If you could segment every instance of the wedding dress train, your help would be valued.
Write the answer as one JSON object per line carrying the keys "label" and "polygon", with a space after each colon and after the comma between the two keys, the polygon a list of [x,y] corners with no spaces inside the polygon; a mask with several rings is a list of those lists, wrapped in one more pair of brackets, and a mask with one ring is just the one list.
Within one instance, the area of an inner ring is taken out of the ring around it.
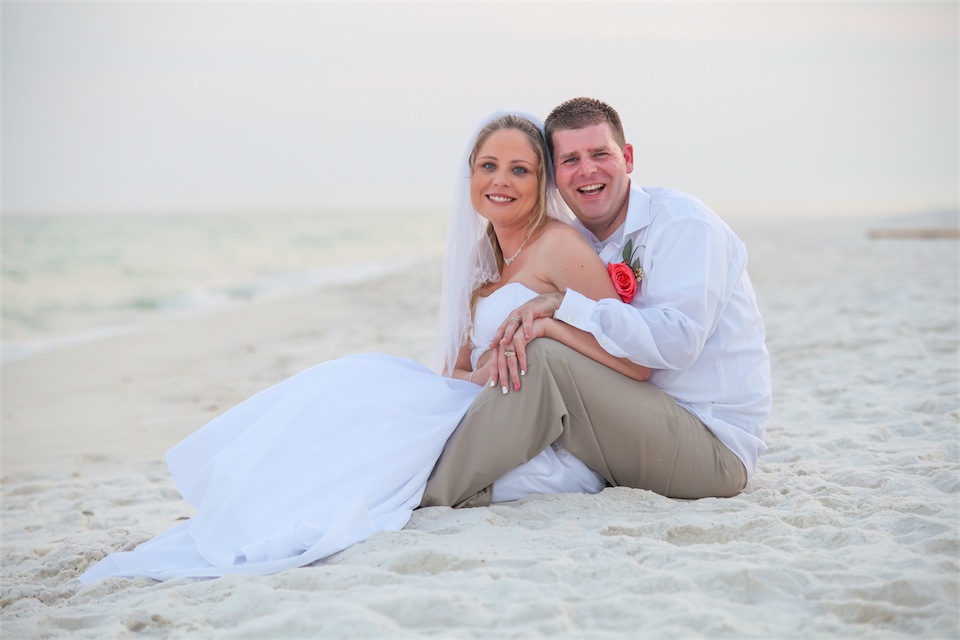
{"label": "wedding dress train", "polygon": [[[146,576],[159,580],[185,576],[212,577],[236,572],[267,574],[314,562],[381,531],[402,529],[418,506],[428,477],[448,438],[482,387],[468,382],[440,376],[412,360],[380,354],[362,354],[322,363],[267,389],[222,414],[170,450],[166,456],[173,478],[185,501],[197,508],[195,516],[129,551],[110,554],[79,577],[85,585],[107,576]],[[604,480],[564,450],[549,449],[495,483],[494,500],[511,500],[533,493],[603,490]],[[510,283],[479,302],[474,325],[474,343],[488,342],[506,314],[536,294],[519,283]]]}

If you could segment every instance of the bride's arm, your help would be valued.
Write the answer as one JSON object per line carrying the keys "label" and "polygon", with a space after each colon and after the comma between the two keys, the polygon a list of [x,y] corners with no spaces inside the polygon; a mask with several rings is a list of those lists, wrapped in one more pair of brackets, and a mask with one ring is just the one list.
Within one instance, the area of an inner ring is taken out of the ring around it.
{"label": "bride's arm", "polygon": [[473,383],[482,385],[486,383],[489,378],[489,372],[484,379],[482,369],[486,368],[479,365],[476,371],[472,368],[471,357],[471,350],[469,346],[465,346],[460,349],[454,370],[449,375],[449,377],[465,380]]}

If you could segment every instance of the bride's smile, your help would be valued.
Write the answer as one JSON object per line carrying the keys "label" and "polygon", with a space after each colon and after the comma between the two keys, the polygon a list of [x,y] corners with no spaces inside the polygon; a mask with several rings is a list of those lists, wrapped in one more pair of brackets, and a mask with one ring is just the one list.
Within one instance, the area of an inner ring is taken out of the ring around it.
{"label": "bride's smile", "polygon": [[539,197],[538,158],[526,135],[515,129],[502,129],[492,133],[479,148],[472,170],[471,185],[471,201],[477,212],[496,226],[522,226],[527,224],[531,212],[536,205]]}

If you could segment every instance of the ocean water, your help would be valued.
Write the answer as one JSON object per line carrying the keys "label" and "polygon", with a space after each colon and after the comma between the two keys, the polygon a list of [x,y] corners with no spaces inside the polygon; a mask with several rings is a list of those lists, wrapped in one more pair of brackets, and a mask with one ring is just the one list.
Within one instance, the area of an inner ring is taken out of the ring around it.
{"label": "ocean water", "polygon": [[166,317],[205,313],[325,286],[361,281],[442,255],[447,215],[441,211],[346,210],[274,214],[221,214],[2,216],[2,358],[7,362],[72,343],[93,340],[140,327]]}

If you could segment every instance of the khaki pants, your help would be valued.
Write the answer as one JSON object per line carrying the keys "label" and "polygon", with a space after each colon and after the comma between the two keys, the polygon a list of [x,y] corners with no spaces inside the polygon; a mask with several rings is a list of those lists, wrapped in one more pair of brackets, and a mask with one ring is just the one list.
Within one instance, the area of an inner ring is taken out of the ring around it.
{"label": "khaki pants", "polygon": [[503,395],[500,387],[488,387],[478,396],[448,442],[429,480],[420,506],[489,506],[494,481],[515,467],[535,457],[555,440],[587,465],[604,476],[610,485],[647,489],[671,498],[727,497],[738,494],[746,484],[746,473],[741,461],[720,442],[697,418],[676,404],[675,400],[650,384],[634,381],[555,341],[542,338],[529,344],[527,375],[521,379],[522,390]]}

